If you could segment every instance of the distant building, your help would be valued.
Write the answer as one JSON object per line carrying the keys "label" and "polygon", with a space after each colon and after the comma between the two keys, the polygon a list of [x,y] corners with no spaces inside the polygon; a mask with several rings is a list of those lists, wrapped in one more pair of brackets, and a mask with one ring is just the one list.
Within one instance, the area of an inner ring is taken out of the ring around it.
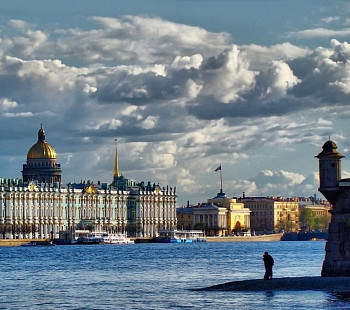
{"label": "distant building", "polygon": [[143,237],[155,237],[159,230],[175,228],[177,223],[176,216],[176,189],[169,187],[161,187],[157,184],[149,182],[145,184],[144,182],[138,183],[126,178],[119,174],[117,146],[115,152],[115,162],[113,182],[111,184],[105,183],[94,183],[90,181],[77,183],[61,184],[61,167],[56,161],[56,150],[45,141],[45,132],[41,126],[38,133],[38,142],[31,147],[27,155],[27,162],[23,167],[23,180],[13,179],[0,179],[0,237],[7,238],[58,238],[60,232],[88,228],[95,231],[102,230],[113,232],[126,233],[130,236]]}
{"label": "distant building", "polygon": [[207,203],[202,203],[195,206],[191,206],[177,208],[177,213],[178,229],[201,229],[205,231],[207,235],[224,235],[239,234],[242,230],[246,231],[250,229],[250,210],[244,207],[244,203],[237,203],[236,198],[229,198],[221,191],[217,196],[211,199],[208,199]]}
{"label": "distant building", "polygon": [[176,210],[177,222],[177,228],[183,230],[190,230],[194,229],[195,223],[194,225],[193,216],[193,206],[186,206],[188,207],[183,206],[182,207],[178,207]]}
{"label": "distant building", "polygon": [[224,193],[220,192],[217,196],[211,199],[208,199],[208,203],[211,203],[218,206],[223,207],[227,210],[227,234],[230,235],[235,234],[239,234],[242,230],[247,231],[251,229],[251,210],[242,203],[238,202],[236,198],[231,198],[227,197]]}
{"label": "distant building", "polygon": [[300,207],[300,226],[301,230],[308,231],[312,230],[327,231],[331,218],[331,212],[330,214],[331,207],[329,204],[325,205],[321,205],[309,204],[305,205],[301,204]]}
{"label": "distant building", "polygon": [[251,213],[250,220],[251,230],[258,232],[289,231],[294,231],[298,230],[299,220],[299,206],[298,202],[291,199],[284,199],[281,197],[246,197],[243,194],[243,198],[239,198],[237,202],[243,203],[246,208],[250,209]]}
{"label": "distant building", "polygon": [[189,207],[177,208],[178,229],[195,229],[204,231],[208,236],[221,235],[227,235],[227,208],[219,207],[213,204],[208,203],[204,203],[196,206]]}
{"label": "distant building", "polygon": [[331,208],[329,205],[307,205],[303,208],[311,210],[314,215],[318,217],[322,217],[325,216],[329,218],[331,218],[330,212]]}

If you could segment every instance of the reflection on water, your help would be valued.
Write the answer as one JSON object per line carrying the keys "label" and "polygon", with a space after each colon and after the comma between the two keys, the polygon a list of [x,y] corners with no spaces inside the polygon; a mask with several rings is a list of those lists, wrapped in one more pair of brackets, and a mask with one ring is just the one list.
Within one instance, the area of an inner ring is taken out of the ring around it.
{"label": "reflection on water", "polygon": [[89,245],[85,246],[60,246],[45,248],[27,247],[0,248],[0,269],[3,287],[0,297],[0,308],[9,309],[25,308],[30,309],[213,309],[217,310],[234,308],[247,309],[337,309],[340,303],[344,306],[350,305],[348,295],[340,296],[323,292],[215,292],[191,291],[191,289],[237,280],[262,278],[264,274],[262,255],[267,250],[275,259],[274,277],[311,276],[319,275],[324,255],[324,242],[295,242],[251,243],[242,243],[162,244],[139,244],[124,246]]}
{"label": "reflection on water", "polygon": [[272,298],[275,296],[275,292],[273,291],[267,291],[265,292],[264,292],[267,299]]}
{"label": "reflection on water", "polygon": [[332,292],[328,294],[327,299],[330,308],[337,309],[350,309],[350,289],[349,291],[341,292]]}

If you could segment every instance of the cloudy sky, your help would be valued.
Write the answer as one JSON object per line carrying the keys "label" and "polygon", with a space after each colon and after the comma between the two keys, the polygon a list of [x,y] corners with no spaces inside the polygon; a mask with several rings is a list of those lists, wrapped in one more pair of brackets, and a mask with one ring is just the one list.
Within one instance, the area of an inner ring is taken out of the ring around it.
{"label": "cloudy sky", "polygon": [[[331,137],[345,156],[350,157],[350,125],[350,4],[346,1],[311,0],[305,1],[247,0],[133,0],[129,1],[55,0],[20,1],[13,0],[0,2],[0,134],[1,177],[21,177],[21,169],[29,149],[37,140],[37,132],[42,122],[47,140],[56,149],[62,168],[64,182],[86,180],[110,182],[113,176],[114,154],[114,139],[118,139],[120,169],[124,176],[132,179],[177,187],[178,204],[201,202],[216,195],[220,187],[220,174],[213,170],[222,164],[223,188],[228,196],[255,195],[308,196],[318,193],[318,164],[314,156],[318,154],[324,141]],[[347,157],[343,161],[343,177],[350,177],[350,161]]]}

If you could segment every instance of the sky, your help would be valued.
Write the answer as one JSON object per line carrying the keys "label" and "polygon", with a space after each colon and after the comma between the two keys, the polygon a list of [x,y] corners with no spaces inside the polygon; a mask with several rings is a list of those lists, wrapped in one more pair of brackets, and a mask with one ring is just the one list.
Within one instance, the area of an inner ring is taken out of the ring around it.
{"label": "sky", "polygon": [[315,157],[329,138],[337,143],[339,151],[347,157],[342,160],[342,177],[350,177],[349,153],[350,56],[350,4],[346,1],[311,0],[307,1],[263,0],[128,0],[93,0],[38,0],[34,1],[6,0],[0,3],[0,177],[19,178],[29,148],[36,143],[40,123],[46,131],[46,139],[55,149],[62,168],[62,178],[65,183],[83,180],[112,182],[114,169],[115,139],[118,139],[119,169],[126,178],[173,187],[177,186],[178,204],[203,202],[215,196],[220,189],[220,173],[214,171],[221,163],[224,192],[230,197],[251,196],[322,196],[318,192],[318,163]]}

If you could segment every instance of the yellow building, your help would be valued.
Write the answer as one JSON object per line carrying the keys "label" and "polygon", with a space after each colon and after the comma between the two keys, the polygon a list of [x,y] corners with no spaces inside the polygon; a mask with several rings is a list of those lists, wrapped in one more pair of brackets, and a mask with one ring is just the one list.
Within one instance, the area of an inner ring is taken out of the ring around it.
{"label": "yellow building", "polygon": [[185,229],[189,230],[193,229],[200,230],[204,231],[206,235],[210,236],[219,235],[227,235],[227,216],[228,212],[226,208],[217,206],[211,203],[203,203],[196,206],[187,207],[183,207],[177,208],[177,217],[178,229]]}
{"label": "yellow building", "polygon": [[289,199],[284,199],[281,197],[246,197],[244,196],[238,200],[245,205],[245,207],[251,209],[251,229],[256,232],[291,231],[297,231],[299,228],[299,203],[297,200]]}
{"label": "yellow building", "polygon": [[224,235],[238,234],[242,231],[250,231],[250,210],[245,207],[243,203],[237,202],[237,198],[228,198],[224,193],[220,192],[217,196],[211,199],[208,199],[207,203],[198,204],[197,206],[191,206],[177,208],[177,217],[178,229],[200,229],[205,230],[207,235]]}
{"label": "yellow building", "polygon": [[208,203],[211,203],[217,206],[225,208],[227,211],[227,234],[230,235],[235,234],[239,234],[242,230],[249,231],[250,229],[250,213],[251,213],[250,209],[245,207],[244,203],[238,202],[236,198],[229,198],[224,195],[220,195],[220,193],[214,198],[208,199]]}

